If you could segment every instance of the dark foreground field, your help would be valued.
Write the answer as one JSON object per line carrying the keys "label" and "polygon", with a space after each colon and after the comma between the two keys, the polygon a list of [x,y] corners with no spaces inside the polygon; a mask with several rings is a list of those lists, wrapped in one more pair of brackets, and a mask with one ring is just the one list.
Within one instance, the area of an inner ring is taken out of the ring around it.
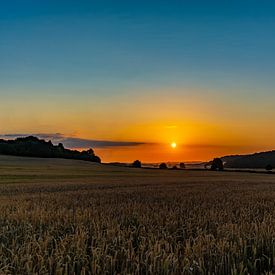
{"label": "dark foreground field", "polygon": [[186,171],[162,171],[113,167],[79,161],[6,157],[0,156],[0,274],[198,274],[248,274],[271,273],[275,271],[275,175]]}

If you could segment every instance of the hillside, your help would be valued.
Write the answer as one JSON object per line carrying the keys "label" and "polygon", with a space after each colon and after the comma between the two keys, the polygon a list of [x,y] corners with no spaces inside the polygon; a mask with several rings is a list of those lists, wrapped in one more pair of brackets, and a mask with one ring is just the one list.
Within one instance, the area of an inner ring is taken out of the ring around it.
{"label": "hillside", "polygon": [[273,151],[254,153],[255,154],[241,155],[235,155],[222,157],[223,162],[225,163],[225,167],[228,168],[264,168],[268,165],[275,167],[275,152],[273,149]]}

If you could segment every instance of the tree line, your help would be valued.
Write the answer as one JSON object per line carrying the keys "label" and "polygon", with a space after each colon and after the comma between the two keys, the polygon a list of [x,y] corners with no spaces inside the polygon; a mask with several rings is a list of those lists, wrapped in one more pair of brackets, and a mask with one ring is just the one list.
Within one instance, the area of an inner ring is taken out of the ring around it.
{"label": "tree line", "polygon": [[20,156],[36,157],[49,158],[58,158],[73,159],[82,160],[101,163],[101,159],[94,153],[93,149],[85,150],[81,151],[75,150],[65,149],[62,143],[60,143],[57,145],[53,145],[51,141],[46,141],[33,136],[27,136],[29,137],[24,137],[13,140],[8,140],[0,139],[0,154]]}

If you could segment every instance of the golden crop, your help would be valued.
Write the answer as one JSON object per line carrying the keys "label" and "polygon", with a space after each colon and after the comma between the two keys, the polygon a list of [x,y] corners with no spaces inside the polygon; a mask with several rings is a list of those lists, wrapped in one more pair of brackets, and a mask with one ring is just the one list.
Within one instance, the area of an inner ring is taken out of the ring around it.
{"label": "golden crop", "polygon": [[168,171],[121,168],[67,160],[41,160],[6,157],[0,158],[0,274],[254,274],[275,272],[275,177],[271,175],[199,171]]}

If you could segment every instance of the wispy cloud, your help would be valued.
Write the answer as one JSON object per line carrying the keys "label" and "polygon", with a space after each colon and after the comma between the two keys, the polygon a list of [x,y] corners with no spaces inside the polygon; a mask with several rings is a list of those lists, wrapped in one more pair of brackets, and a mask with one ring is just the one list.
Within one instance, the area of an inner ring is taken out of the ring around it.
{"label": "wispy cloud", "polygon": [[95,148],[116,147],[132,146],[136,146],[145,144],[147,144],[143,142],[139,142],[117,141],[100,140],[86,139],[67,136],[60,133],[38,133],[36,134],[32,133],[24,134],[20,133],[17,133],[13,134],[6,134],[0,135],[0,138],[7,139],[14,139],[20,137],[24,137],[32,135],[42,139],[49,140],[50,140],[55,144],[59,143],[63,143],[64,146],[68,148],[91,148],[89,147]]}

